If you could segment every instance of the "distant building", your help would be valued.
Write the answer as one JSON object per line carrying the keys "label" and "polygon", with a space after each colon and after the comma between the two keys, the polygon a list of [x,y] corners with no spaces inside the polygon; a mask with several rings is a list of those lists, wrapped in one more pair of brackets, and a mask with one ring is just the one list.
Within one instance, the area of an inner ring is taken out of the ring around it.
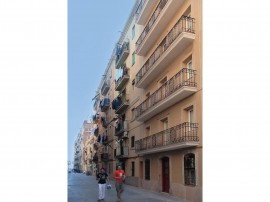
{"label": "distant building", "polygon": [[82,151],[82,171],[90,171],[90,154],[91,156],[90,149],[90,142],[91,132],[94,124],[89,121],[85,120],[82,126],[81,132],[82,134],[82,142],[83,146]]}
{"label": "distant building", "polygon": [[76,171],[80,171],[82,169],[81,166],[81,152],[82,154],[81,147],[81,141],[82,143],[81,133],[78,133],[75,143],[74,148],[74,164],[73,169],[78,170]]}

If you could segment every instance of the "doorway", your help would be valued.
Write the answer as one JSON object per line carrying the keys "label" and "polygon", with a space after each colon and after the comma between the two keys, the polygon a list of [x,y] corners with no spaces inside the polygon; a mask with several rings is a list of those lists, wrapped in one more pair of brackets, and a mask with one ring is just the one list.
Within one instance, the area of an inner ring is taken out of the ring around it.
{"label": "doorway", "polygon": [[170,174],[169,169],[170,171],[169,166],[169,159],[168,157],[164,157],[163,159],[162,157],[162,191],[168,193],[169,193],[170,185]]}

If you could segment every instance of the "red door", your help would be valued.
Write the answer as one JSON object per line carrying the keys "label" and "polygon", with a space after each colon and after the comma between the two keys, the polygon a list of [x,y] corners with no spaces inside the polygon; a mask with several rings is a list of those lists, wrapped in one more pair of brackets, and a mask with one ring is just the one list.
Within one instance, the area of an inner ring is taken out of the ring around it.
{"label": "red door", "polygon": [[164,157],[162,160],[162,191],[165,192],[169,193],[170,185],[170,180],[169,175],[170,177],[169,168],[169,159],[168,157]]}

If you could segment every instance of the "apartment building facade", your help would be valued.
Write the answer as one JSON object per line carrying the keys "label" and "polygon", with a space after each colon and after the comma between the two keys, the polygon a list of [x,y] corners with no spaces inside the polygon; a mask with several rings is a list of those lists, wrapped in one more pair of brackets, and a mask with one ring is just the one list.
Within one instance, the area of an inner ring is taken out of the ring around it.
{"label": "apartment building facade", "polygon": [[[202,201],[202,2],[197,0],[142,0],[136,2],[114,51],[105,75],[111,70],[109,93],[104,91],[103,85],[107,78],[101,81],[94,107],[99,117],[105,116],[112,125],[110,129],[100,126],[96,136],[108,135],[107,144],[99,144],[99,153],[107,151],[109,157],[107,161],[98,161],[99,165],[107,168],[111,175],[115,169],[116,165],[121,164],[127,174],[126,183],[131,185],[140,187],[150,191],[165,192],[188,201],[197,202]],[[101,107],[97,107],[107,96],[110,100],[105,112],[101,111]],[[101,117],[98,124],[102,126]]]}
{"label": "apartment building facade", "polygon": [[115,68],[114,57],[111,58],[105,71],[103,77],[97,90],[96,95],[94,99],[94,109],[95,113],[93,116],[93,121],[95,124],[95,130],[94,134],[96,138],[96,142],[94,146],[95,157],[96,171],[103,167],[112,176],[114,164],[115,166],[114,149],[115,140],[114,134],[115,130],[114,123],[116,119],[114,111],[112,108],[111,104],[115,97]]}

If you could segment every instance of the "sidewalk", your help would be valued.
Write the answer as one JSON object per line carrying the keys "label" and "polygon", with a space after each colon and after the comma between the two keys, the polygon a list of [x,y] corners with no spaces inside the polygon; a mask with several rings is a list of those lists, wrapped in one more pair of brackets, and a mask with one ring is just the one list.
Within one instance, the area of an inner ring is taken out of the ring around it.
{"label": "sidewalk", "polygon": [[168,194],[164,193],[160,193],[142,189],[140,188],[125,184],[125,191],[122,195],[123,202],[125,201],[134,202],[142,202],[140,201],[151,202],[188,202],[172,196],[171,196]]}

